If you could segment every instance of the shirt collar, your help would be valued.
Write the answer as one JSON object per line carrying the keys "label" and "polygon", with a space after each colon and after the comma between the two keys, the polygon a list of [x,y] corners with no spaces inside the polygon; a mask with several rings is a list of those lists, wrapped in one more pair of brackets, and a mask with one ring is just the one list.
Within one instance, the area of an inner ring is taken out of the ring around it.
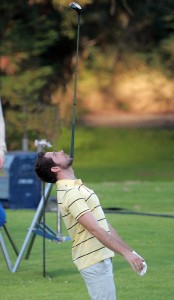
{"label": "shirt collar", "polygon": [[60,180],[56,182],[57,186],[58,187],[68,185],[68,186],[72,186],[81,185],[82,184],[82,180],[80,179],[71,180],[69,179],[64,179]]}

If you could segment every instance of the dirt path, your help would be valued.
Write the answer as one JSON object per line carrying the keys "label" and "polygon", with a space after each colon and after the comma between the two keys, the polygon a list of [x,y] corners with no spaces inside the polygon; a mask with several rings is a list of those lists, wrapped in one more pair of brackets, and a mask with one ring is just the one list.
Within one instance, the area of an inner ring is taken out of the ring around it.
{"label": "dirt path", "polygon": [[146,115],[126,114],[107,113],[103,113],[101,114],[91,114],[87,115],[82,118],[81,118],[80,122],[85,125],[90,126],[100,127],[101,126],[107,127],[124,128],[170,128],[174,128],[174,114],[150,114]]}

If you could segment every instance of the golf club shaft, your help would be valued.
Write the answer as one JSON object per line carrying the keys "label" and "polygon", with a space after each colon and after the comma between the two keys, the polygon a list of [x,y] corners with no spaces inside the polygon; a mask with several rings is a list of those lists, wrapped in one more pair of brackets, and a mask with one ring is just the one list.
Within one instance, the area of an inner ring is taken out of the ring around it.
{"label": "golf club shaft", "polygon": [[43,201],[43,277],[46,277],[46,244],[45,237],[46,239],[45,234],[45,208],[46,204],[45,199],[45,182],[43,182],[42,185]]}
{"label": "golf club shaft", "polygon": [[78,22],[77,39],[76,56],[75,71],[74,88],[73,108],[72,119],[72,127],[71,142],[70,157],[73,158],[74,158],[74,150],[75,132],[76,114],[76,93],[77,87],[78,69],[78,59],[79,53],[78,55],[79,45],[80,25],[80,14],[78,14]]}

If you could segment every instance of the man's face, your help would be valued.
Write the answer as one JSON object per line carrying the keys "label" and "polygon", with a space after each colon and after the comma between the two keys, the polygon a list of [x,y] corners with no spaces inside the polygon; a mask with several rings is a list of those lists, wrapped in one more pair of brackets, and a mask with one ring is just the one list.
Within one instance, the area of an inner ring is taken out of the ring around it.
{"label": "man's face", "polygon": [[45,157],[52,158],[54,162],[58,165],[63,169],[69,168],[72,164],[73,160],[68,154],[64,153],[64,152],[62,149],[61,151],[55,152],[47,152],[45,155]]}

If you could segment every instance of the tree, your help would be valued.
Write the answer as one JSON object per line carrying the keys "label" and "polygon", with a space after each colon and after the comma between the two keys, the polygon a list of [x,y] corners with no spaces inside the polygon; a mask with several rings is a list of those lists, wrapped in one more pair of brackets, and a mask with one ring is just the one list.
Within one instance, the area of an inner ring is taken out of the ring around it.
{"label": "tree", "polygon": [[[69,1],[59,0],[17,0],[9,2],[4,0],[0,5],[1,15],[0,23],[1,33],[1,45],[0,49],[1,59],[0,64],[1,86],[1,95],[3,102],[8,108],[6,115],[8,126],[7,134],[14,138],[15,127],[23,123],[22,130],[18,129],[20,137],[25,136],[27,130],[32,137],[44,134],[44,129],[39,128],[39,122],[30,122],[30,117],[39,112],[39,117],[42,124],[45,107],[52,109],[52,105],[57,108],[59,121],[63,119],[65,123],[70,120],[73,85],[74,61],[76,45],[77,16],[69,7]],[[79,92],[80,114],[85,109],[84,100],[84,95],[89,95],[89,90],[99,90],[104,99],[113,98],[118,107],[119,101],[115,96],[112,89],[115,73],[121,72],[125,65],[129,66],[136,57],[147,65],[160,69],[168,76],[173,77],[173,39],[172,35],[173,29],[173,0],[159,0],[157,4],[152,0],[141,1],[129,0],[102,0],[98,1],[88,0],[81,0],[80,3],[84,9],[81,20],[81,26],[79,60],[79,71],[81,75],[79,82]],[[10,143],[13,148],[17,147],[18,142]]]}

